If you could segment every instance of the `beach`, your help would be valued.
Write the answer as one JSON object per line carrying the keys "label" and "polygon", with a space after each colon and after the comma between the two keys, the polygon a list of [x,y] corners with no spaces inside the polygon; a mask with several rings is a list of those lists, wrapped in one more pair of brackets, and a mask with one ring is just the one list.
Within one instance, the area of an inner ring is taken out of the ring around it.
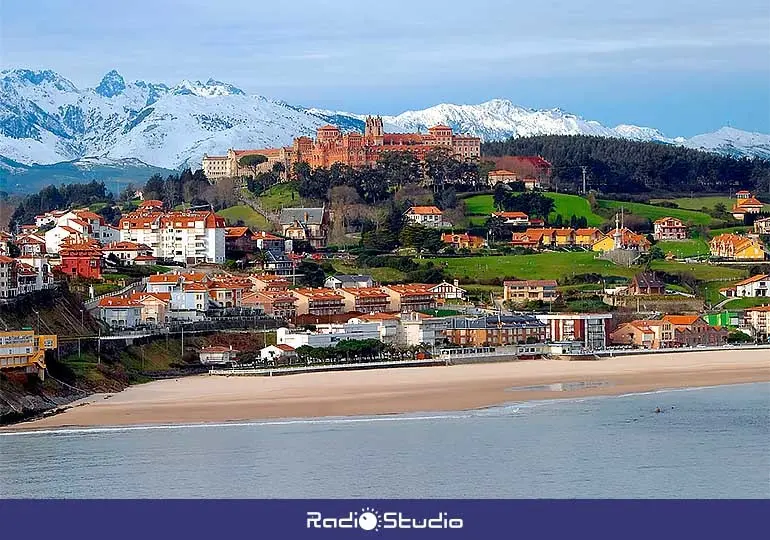
{"label": "beach", "polygon": [[152,382],[131,387],[117,394],[95,396],[54,415],[2,428],[6,430],[21,430],[75,427],[242,421],[262,419],[386,414],[475,409],[513,402],[646,392],[655,390],[770,381],[770,349],[755,350],[733,350],[622,356],[591,361],[530,360],[499,363],[428,367],[396,368],[355,371],[311,373],[269,377],[227,376],[204,375]]}

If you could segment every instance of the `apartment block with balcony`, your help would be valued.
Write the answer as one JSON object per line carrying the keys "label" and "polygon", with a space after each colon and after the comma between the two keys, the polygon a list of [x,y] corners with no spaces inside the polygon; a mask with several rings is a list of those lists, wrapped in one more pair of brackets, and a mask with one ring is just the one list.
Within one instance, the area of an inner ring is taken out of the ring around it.
{"label": "apartment block with balcony", "polygon": [[317,316],[334,315],[343,313],[345,308],[345,302],[343,296],[339,294],[334,290],[325,288],[300,288],[289,291],[297,299],[296,308],[296,315],[313,315]]}
{"label": "apartment block with balcony", "polygon": [[388,311],[406,313],[416,311],[435,309],[436,303],[434,295],[430,285],[424,284],[405,284],[401,285],[388,285],[381,288],[389,297],[389,306]]}
{"label": "apartment block with balcony", "polygon": [[516,305],[522,305],[532,301],[542,301],[548,303],[554,302],[558,296],[556,280],[510,280],[503,283],[503,300]]}
{"label": "apartment block with balcony", "polygon": [[387,312],[390,304],[390,298],[381,288],[375,287],[366,287],[364,288],[344,288],[334,289],[344,298],[345,310],[347,312],[372,313]]}

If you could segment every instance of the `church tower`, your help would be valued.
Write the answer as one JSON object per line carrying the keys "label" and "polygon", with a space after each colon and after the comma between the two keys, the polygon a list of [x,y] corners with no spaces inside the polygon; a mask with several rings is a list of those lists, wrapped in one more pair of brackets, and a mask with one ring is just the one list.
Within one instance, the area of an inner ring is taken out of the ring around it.
{"label": "church tower", "polygon": [[377,145],[382,145],[383,141],[384,131],[382,118],[379,116],[371,117],[373,116],[367,116],[365,122],[365,132],[364,134],[366,139],[372,141]]}

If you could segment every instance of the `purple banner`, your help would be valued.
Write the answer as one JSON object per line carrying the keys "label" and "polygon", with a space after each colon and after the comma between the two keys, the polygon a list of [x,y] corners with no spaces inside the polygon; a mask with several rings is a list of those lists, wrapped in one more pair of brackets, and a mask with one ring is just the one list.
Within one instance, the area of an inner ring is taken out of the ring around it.
{"label": "purple banner", "polygon": [[697,538],[701,540],[761,537],[766,533],[766,516],[770,514],[770,501],[619,501],[519,500],[515,501],[441,500],[138,500],[5,500],[0,502],[0,538],[67,538],[109,540],[117,538],[183,540],[273,539],[420,538],[475,539],[498,538],[546,539],[589,538],[593,540],[622,538],[652,540]]}

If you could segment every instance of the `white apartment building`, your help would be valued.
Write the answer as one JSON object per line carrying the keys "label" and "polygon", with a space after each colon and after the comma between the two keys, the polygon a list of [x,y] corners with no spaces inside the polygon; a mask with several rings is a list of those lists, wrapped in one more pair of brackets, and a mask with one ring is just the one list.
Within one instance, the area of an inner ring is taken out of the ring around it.
{"label": "white apartment building", "polygon": [[45,224],[54,223],[54,227],[45,233],[46,252],[51,253],[59,253],[63,242],[76,243],[81,243],[94,240],[102,244],[113,242],[117,240],[119,235],[117,228],[107,224],[102,216],[87,210],[71,210],[63,213],[55,212],[36,217],[36,224],[39,222]]}
{"label": "white apartment building", "polygon": [[143,244],[151,248],[153,256],[160,260],[171,260],[183,263],[223,263],[225,259],[225,220],[212,211],[162,212],[155,210],[146,211],[140,210],[124,216],[120,221],[119,226],[121,241]]}
{"label": "white apartment building", "polygon": [[727,297],[770,297],[770,274],[758,274],[739,282],[732,286],[720,289],[720,292]]}

